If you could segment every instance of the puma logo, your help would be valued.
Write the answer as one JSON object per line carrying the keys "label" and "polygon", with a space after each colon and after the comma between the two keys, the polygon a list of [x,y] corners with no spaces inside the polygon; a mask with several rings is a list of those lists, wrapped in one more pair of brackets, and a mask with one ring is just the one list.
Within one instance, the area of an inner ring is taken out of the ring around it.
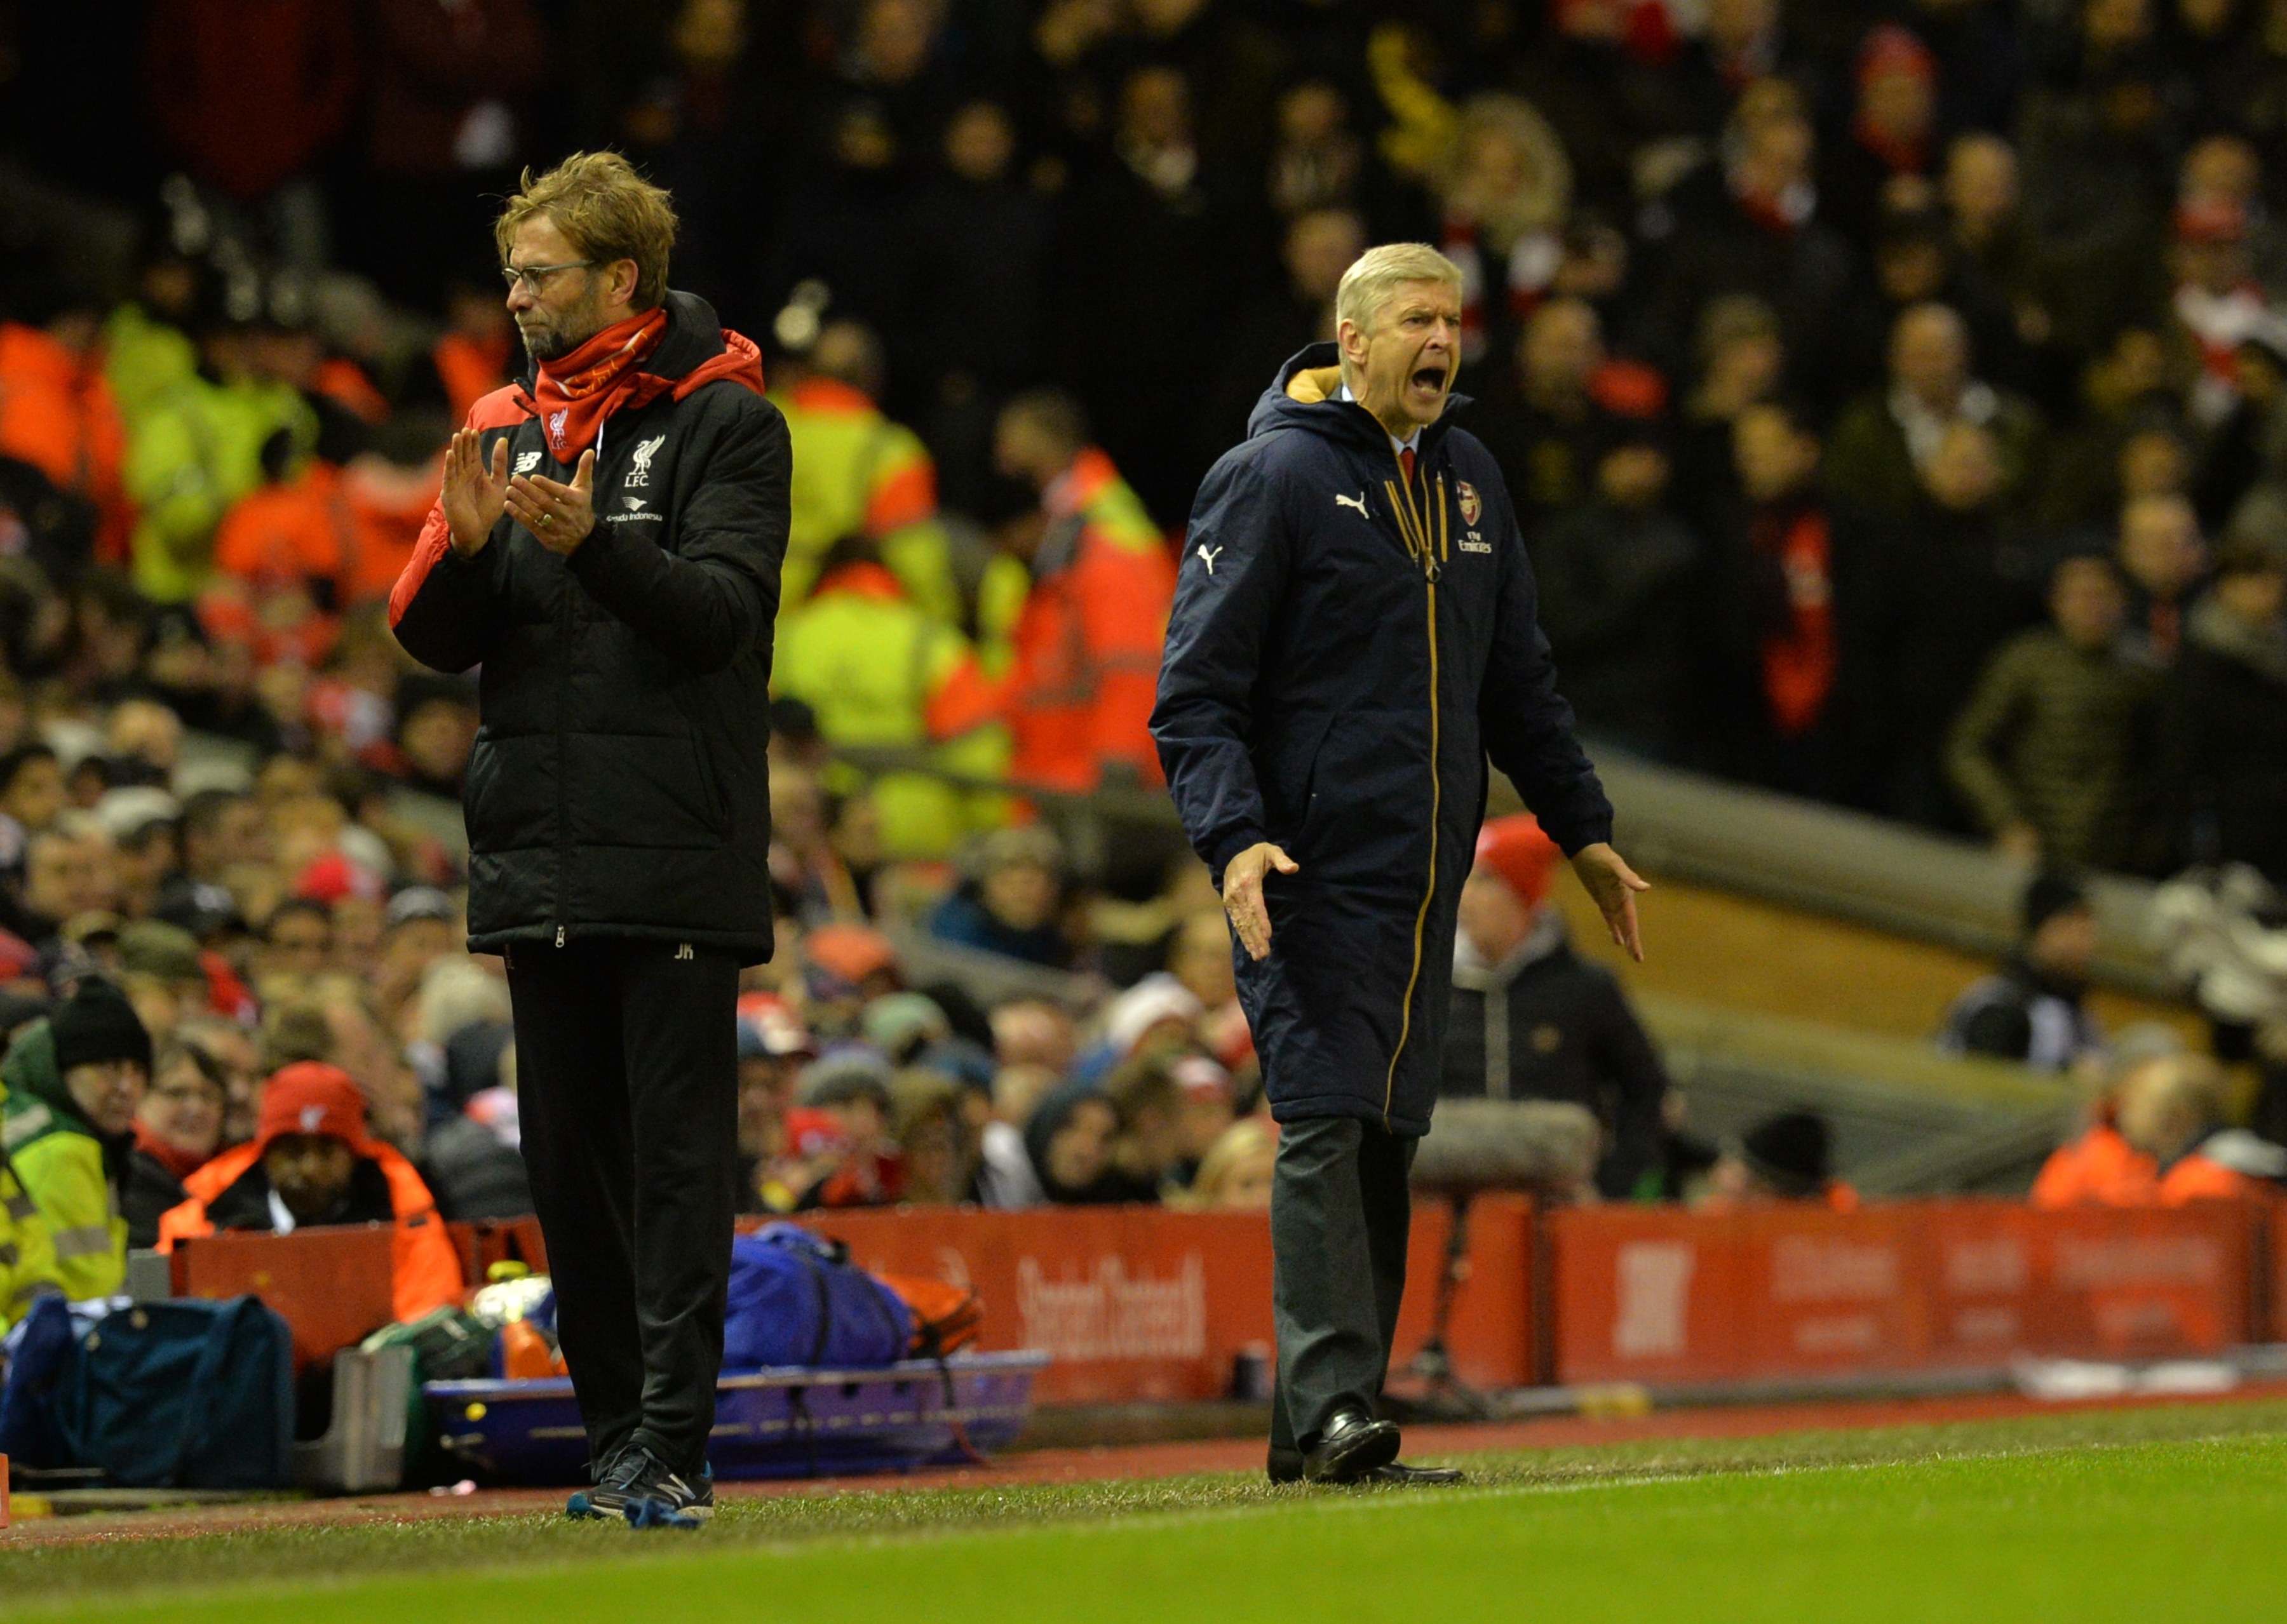
{"label": "puma logo", "polygon": [[1196,548],[1196,553],[1203,561],[1210,576],[1214,574],[1215,559],[1224,548],[1210,548],[1202,544]]}
{"label": "puma logo", "polygon": [[1338,493],[1333,497],[1338,507],[1348,507],[1355,508],[1362,517],[1371,517],[1363,493],[1358,497],[1354,498]]}

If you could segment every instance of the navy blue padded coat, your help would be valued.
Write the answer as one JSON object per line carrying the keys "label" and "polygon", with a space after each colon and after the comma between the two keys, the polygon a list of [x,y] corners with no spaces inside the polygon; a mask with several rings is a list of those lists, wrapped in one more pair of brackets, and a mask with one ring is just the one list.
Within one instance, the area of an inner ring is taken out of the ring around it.
{"label": "navy blue padded coat", "polygon": [[1479,440],[1451,425],[1461,397],[1421,435],[1410,492],[1386,431],[1363,407],[1338,397],[1335,346],[1318,343],[1290,360],[1253,412],[1249,439],[1220,459],[1201,486],[1189,527],[1151,729],[1191,845],[1217,877],[1235,853],[1264,840],[1281,845],[1302,871],[1265,878],[1272,951],[1258,964],[1234,945],[1238,983],[1278,1120],[1359,1116],[1406,1137],[1426,1132],[1437,1088],[1458,902],[1484,813],[1490,755],[1567,854],[1610,838],[1612,809],[1581,746],[1536,618],[1536,592],[1520,529],[1496,463]]}

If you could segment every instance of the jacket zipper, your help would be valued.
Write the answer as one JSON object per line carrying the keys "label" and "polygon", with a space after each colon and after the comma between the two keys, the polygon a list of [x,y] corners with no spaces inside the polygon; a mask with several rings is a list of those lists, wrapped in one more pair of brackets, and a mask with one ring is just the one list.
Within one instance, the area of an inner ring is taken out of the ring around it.
{"label": "jacket zipper", "polygon": [[[558,855],[558,883],[555,909],[557,925],[553,944],[559,950],[567,945],[566,901],[573,850],[569,830],[568,784],[565,746],[569,682],[568,679],[557,684],[557,759]],[[574,584],[564,591],[559,638],[567,657],[573,652],[579,616],[573,595],[578,589]],[[594,445],[597,467],[603,466],[604,425],[599,423]]]}
{"label": "jacket zipper", "polygon": [[1442,816],[1442,780],[1439,775],[1440,721],[1436,595],[1449,535],[1443,476],[1436,479],[1439,539],[1433,548],[1425,517],[1413,507],[1412,487],[1405,487],[1402,503],[1397,484],[1384,482],[1410,556],[1421,565],[1425,584],[1430,675],[1429,688],[1432,798],[1431,839],[1428,875],[1413,931],[1412,960],[1401,1012],[1401,1031],[1387,1072],[1383,1118],[1385,1131],[1389,1130],[1396,1072],[1410,1039],[1412,1009],[1420,974],[1428,911],[1434,898],[1438,870],[1439,828]]}

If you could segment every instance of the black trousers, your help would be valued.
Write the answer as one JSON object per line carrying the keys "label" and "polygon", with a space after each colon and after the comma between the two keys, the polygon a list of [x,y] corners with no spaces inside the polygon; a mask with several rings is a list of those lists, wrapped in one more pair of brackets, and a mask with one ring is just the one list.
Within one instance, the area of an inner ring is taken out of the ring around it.
{"label": "black trousers", "polygon": [[1404,1289],[1410,1225],[1409,1171],[1419,1141],[1359,1119],[1334,1117],[1282,1123],[1274,1173],[1271,1219],[1274,1250],[1274,1317],[1278,1354],[1268,1465],[1274,1479],[1299,1476],[1303,1456],[1336,1411],[1352,1407],[1373,1414],[1388,1370]]}
{"label": "black trousers", "polygon": [[721,1362],[737,1179],[735,1007],[739,967],[734,955],[664,942],[627,939],[553,946],[517,943],[508,959],[517,1045],[521,1145],[551,1267],[561,1344],[588,1434],[591,1469],[599,1474],[623,1446],[640,1444],[675,1470],[693,1475],[704,1462]]}

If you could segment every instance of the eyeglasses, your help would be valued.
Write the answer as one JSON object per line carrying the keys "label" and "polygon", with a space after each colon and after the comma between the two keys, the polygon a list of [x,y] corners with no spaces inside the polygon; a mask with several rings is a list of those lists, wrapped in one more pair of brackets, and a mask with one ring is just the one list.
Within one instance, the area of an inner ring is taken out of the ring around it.
{"label": "eyeglasses", "polygon": [[574,269],[592,267],[597,262],[582,260],[555,264],[518,267],[508,265],[501,267],[504,281],[511,289],[520,286],[527,292],[535,296],[540,294],[544,280],[558,272]]}

